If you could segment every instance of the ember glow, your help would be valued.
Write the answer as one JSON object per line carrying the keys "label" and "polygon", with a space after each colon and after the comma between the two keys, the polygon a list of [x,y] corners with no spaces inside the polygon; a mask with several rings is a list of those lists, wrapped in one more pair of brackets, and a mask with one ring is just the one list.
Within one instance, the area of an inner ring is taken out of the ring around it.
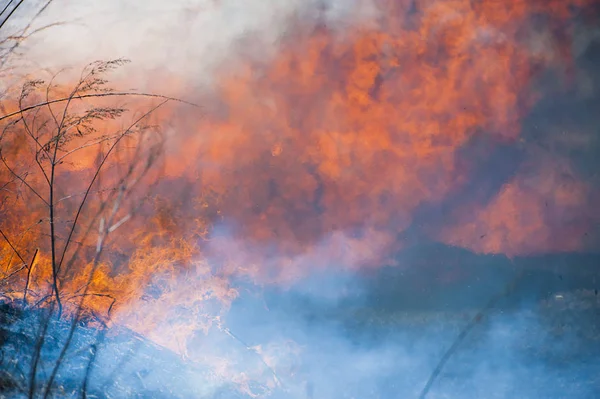
{"label": "ember glow", "polygon": [[[85,311],[112,326],[125,326],[193,361],[212,365],[219,377],[233,381],[245,392],[251,394],[250,381],[265,379],[278,384],[269,367],[293,376],[291,360],[300,350],[293,342],[279,342],[247,350],[257,352],[265,363],[249,371],[210,350],[198,350],[198,343],[215,329],[236,338],[225,323],[232,304],[248,285],[289,289],[318,273],[356,272],[393,264],[396,254],[420,241],[435,241],[481,253],[511,257],[586,250],[596,247],[599,189],[566,152],[554,151],[526,130],[530,115],[548,94],[548,75],[572,92],[583,78],[575,56],[573,20],[596,5],[594,0],[551,1],[385,0],[347,6],[348,10],[372,10],[365,17],[330,20],[326,11],[310,12],[299,8],[285,17],[284,28],[269,52],[256,50],[263,44],[261,35],[235,39],[229,51],[210,72],[210,85],[198,85],[191,73],[175,77],[158,68],[147,75],[146,87],[180,99],[193,99],[199,107],[171,102],[150,114],[136,134],[121,143],[99,177],[74,235],[79,241],[66,252],[76,260],[62,272],[60,289],[71,312],[83,295]],[[26,136],[38,120],[50,120],[65,109],[62,104],[6,119],[2,147],[0,227],[8,238],[0,241],[1,259],[10,259],[2,271],[10,280],[10,298],[21,300],[25,283],[32,301],[47,301],[52,288],[51,250],[47,242],[48,228],[47,202],[26,189],[46,192],[44,176],[35,170],[35,147]],[[59,234],[68,236],[80,197],[111,144],[104,136],[127,127],[161,100],[141,98],[115,100],[130,112],[94,119],[90,137],[67,144],[72,148],[84,147],[57,169]],[[93,263],[97,226],[109,219],[115,227],[100,261]],[[113,187],[127,187],[128,199],[113,216],[101,203],[121,201]],[[76,109],[114,105],[113,98],[73,101]],[[20,93],[12,90],[2,105],[2,115],[17,111]],[[50,91],[53,98],[66,97],[74,85],[68,78]],[[25,105],[42,101],[46,85],[32,88]],[[114,78],[113,86],[130,87],[125,73]],[[30,273],[16,270],[32,258]],[[29,258],[16,260],[14,245]],[[578,137],[591,141],[589,132],[581,130]],[[555,131],[535,133],[555,139]],[[361,354],[368,370],[371,354]],[[99,140],[99,145],[87,147],[90,140]]]}

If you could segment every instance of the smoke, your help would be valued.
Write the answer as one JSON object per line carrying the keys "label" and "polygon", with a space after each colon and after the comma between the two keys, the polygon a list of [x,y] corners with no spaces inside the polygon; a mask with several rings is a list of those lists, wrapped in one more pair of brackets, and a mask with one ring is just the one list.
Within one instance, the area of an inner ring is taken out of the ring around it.
{"label": "smoke", "polygon": [[[348,397],[377,398],[416,398],[441,357],[476,311],[448,312],[395,312],[381,305],[369,303],[363,276],[352,273],[339,273],[327,284],[320,278],[320,291],[306,289],[312,277],[286,290],[268,290],[257,296],[250,293],[251,287],[234,302],[221,327],[198,333],[197,341],[190,343],[189,358],[199,363],[195,368],[171,371],[184,381],[173,392],[173,396],[230,397],[239,389],[250,397],[335,399]],[[559,398],[563,397],[592,398],[597,388],[595,377],[600,369],[594,360],[597,355],[598,331],[589,317],[600,305],[593,293],[583,291],[567,295],[556,293],[527,307],[493,309],[477,325],[444,368],[427,398],[483,397],[488,398]],[[126,383],[129,370],[149,369],[150,374],[143,377],[147,388],[158,387],[174,375],[157,374],[143,352],[136,352],[127,361],[127,366],[119,369],[119,382]],[[112,370],[115,356],[108,345],[96,364],[96,377],[101,381],[102,370]],[[157,365],[176,360],[168,353],[152,352]]]}
{"label": "smoke", "polygon": [[[465,281],[460,295],[437,297],[432,282],[466,278],[441,268],[448,260],[443,253],[433,260],[441,267],[412,269],[397,252],[415,242],[435,240],[480,252],[511,255],[597,249],[597,151],[597,71],[590,61],[595,34],[581,32],[574,47],[553,37],[550,23],[536,29],[516,2],[509,5],[515,16],[502,14],[492,5],[472,13],[470,3],[435,2],[419,11],[413,3],[285,1],[55,1],[37,24],[65,21],[23,43],[29,69],[73,67],[98,59],[125,57],[135,61],[116,78],[124,86],[199,100],[203,111],[180,109],[165,117],[169,135],[166,173],[157,190],[174,214],[157,215],[168,221],[130,235],[136,254],[114,269],[124,271],[118,287],[144,282],[114,310],[114,323],[126,326],[189,360],[190,370],[169,369],[167,374],[181,379],[171,392],[179,396],[231,397],[230,386],[250,396],[332,399],[346,397],[381,398],[416,397],[443,354],[475,312],[448,310],[449,304],[468,297],[484,303],[512,279],[510,264],[487,274],[476,295]],[[429,397],[592,397],[594,387],[572,381],[589,381],[598,368],[580,347],[598,340],[584,332],[585,311],[562,308],[556,296],[528,307],[501,309],[479,323],[471,337],[446,366]],[[114,340],[106,341],[94,367],[93,389],[103,391],[105,381],[141,385],[150,392],[164,386],[159,365],[181,363],[168,349],[137,350]],[[128,282],[127,268],[144,277]],[[380,268],[393,265],[396,281]],[[425,14],[422,30],[410,25],[419,23],[418,12]],[[446,312],[427,310],[422,304],[439,306]],[[432,254],[426,250],[413,254],[417,260]],[[566,318],[579,326],[565,332]],[[493,262],[487,258],[480,268],[490,270]]]}
{"label": "smoke", "polygon": [[[457,311],[400,311],[389,305],[373,302],[380,288],[369,284],[370,278],[356,271],[330,272],[325,279],[311,275],[284,289],[273,287],[268,289],[245,282],[235,284],[240,294],[226,314],[207,330],[197,326],[195,339],[189,342],[185,362],[173,352],[132,337],[130,332],[114,327],[95,347],[97,355],[89,374],[88,394],[120,398],[138,394],[154,397],[243,398],[255,397],[308,399],[367,398],[416,398],[442,356],[478,310],[464,307]],[[507,306],[502,301],[481,319],[441,372],[427,398],[481,397],[486,398],[593,398],[597,390],[599,332],[594,317],[600,307],[600,298],[591,291],[557,292],[536,299],[531,305]],[[59,373],[60,384],[67,390],[78,386],[86,374],[89,344],[94,342],[97,332],[83,328],[77,330],[74,342]],[[50,359],[66,335],[65,326],[53,321],[43,355]],[[206,314],[189,315],[170,308],[172,320],[198,321],[210,311],[205,303]],[[177,340],[172,330],[156,330],[164,341]],[[137,311],[153,311],[164,316],[164,310],[147,303]],[[23,352],[26,346],[13,341],[14,351]],[[489,260],[478,258],[480,268],[491,266]],[[8,365],[23,367],[26,363],[21,359]],[[498,274],[488,273],[490,282],[498,278]],[[40,375],[48,371],[43,360]],[[403,301],[401,293],[396,290],[397,301]],[[15,358],[4,347],[6,357]],[[499,291],[487,290],[490,297]]]}
{"label": "smoke", "polygon": [[[501,296],[497,306],[488,311],[458,348],[434,384],[427,398],[483,397],[488,398],[559,398],[563,397],[592,398],[597,387],[593,377],[600,369],[592,359],[600,353],[596,349],[600,338],[593,314],[600,306],[600,298],[590,290],[562,293],[558,284],[554,290],[537,274],[515,291],[504,294],[506,287],[515,279],[518,270],[507,257],[480,257],[466,251],[454,252],[443,247],[415,249],[410,255],[397,258],[404,266],[387,273],[315,265],[315,257],[301,255],[293,259],[294,269],[307,272],[285,280],[286,284],[266,285],[247,277],[248,269],[240,268],[235,276],[216,279],[224,285],[216,287],[210,273],[224,273],[223,246],[217,242],[216,256],[202,275],[190,273],[169,286],[176,287],[175,296],[199,294],[205,299],[196,306],[172,307],[172,302],[191,304],[190,297],[177,301],[164,292],[158,301],[146,300],[130,304],[123,322],[156,342],[180,353],[195,366],[176,373],[185,373],[185,381],[172,393],[177,396],[230,397],[238,390],[248,397],[337,399],[346,397],[379,398],[416,398],[445,352],[484,304],[494,297]],[[147,352],[133,352],[124,370],[148,369],[146,388],[156,389],[173,377],[157,372],[146,360]],[[111,369],[114,355],[108,345],[96,364],[96,370]],[[454,293],[444,277],[456,260],[455,271],[462,280]],[[242,246],[230,245],[227,249],[235,265],[245,265]],[[160,365],[174,358],[170,352],[151,354]],[[136,325],[135,314],[142,321],[155,320],[159,323],[145,330]],[[273,256],[265,261],[280,266],[289,261]],[[222,230],[221,235],[234,244],[235,239]],[[118,377],[124,383],[130,378],[126,372]],[[225,303],[218,291],[228,292]],[[534,286],[546,284],[536,294]],[[424,268],[428,261],[433,269]],[[544,260],[534,259],[536,265]]]}
{"label": "smoke", "polygon": [[[34,35],[21,47],[32,69],[44,69],[55,71],[65,67],[76,69],[96,59],[128,58],[134,61],[132,68],[123,72],[129,85],[138,89],[151,88],[164,90],[165,86],[155,81],[157,73],[164,79],[182,80],[187,85],[210,85],[215,67],[222,67],[225,59],[229,65],[237,64],[240,51],[257,59],[265,59],[274,55],[280,38],[285,34],[291,17],[323,22],[339,29],[375,15],[377,9],[365,1],[353,0],[349,1],[341,0],[316,1],[282,0],[254,1],[228,0],[221,1],[205,0],[146,1],[142,3],[133,0],[119,1],[81,1],[57,0],[51,4],[33,28],[58,22],[62,24]],[[250,37],[252,42],[251,48],[240,46],[240,39],[247,42]]]}

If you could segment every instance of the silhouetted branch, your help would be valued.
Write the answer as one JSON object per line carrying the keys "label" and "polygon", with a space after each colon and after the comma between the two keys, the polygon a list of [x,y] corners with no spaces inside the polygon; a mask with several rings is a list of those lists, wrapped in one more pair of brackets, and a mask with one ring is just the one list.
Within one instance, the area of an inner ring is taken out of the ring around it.
{"label": "silhouetted branch", "polygon": [[[6,23],[12,16],[22,4],[24,0],[20,0],[14,8],[10,10],[8,15],[3,19],[5,20],[0,21],[0,29],[4,28],[3,27]],[[12,4],[12,0],[9,3],[2,12],[3,12],[3,14],[10,4]]]}
{"label": "silhouetted branch", "polygon": [[[98,266],[106,238],[110,232],[109,230],[111,226],[115,225],[114,220],[120,207],[124,192],[126,188],[121,184],[121,189],[114,203],[110,214],[107,219],[103,218],[100,219],[99,234],[96,250],[91,269],[85,286],[84,293],[80,295],[81,299],[79,303],[67,337],[48,380],[44,394],[44,399],[48,398],[60,366],[72,341],[83,307],[84,301],[88,295],[88,291]],[[145,113],[137,119],[123,132],[118,141],[113,144],[102,160],[98,167],[96,167],[95,173],[88,187],[86,194],[81,202],[64,248],[59,267],[61,265],[68,248],[69,243],[80,215],[89,193],[99,175],[102,168],[108,158],[117,145],[119,141],[126,137],[127,133],[140,122],[157,109],[168,102],[166,98],[165,100]]]}
{"label": "silhouetted branch", "polygon": [[[425,399],[438,377],[449,360],[454,354],[470,333],[484,317],[488,311],[494,307],[498,301],[512,293],[517,283],[524,274],[521,270],[513,279],[502,292],[491,298],[488,302],[469,322],[462,330],[441,358],[427,381],[418,398],[421,399]],[[508,259],[513,263],[512,259]]]}
{"label": "silhouetted branch", "polygon": [[27,294],[28,292],[31,275],[33,268],[35,260],[39,251],[38,247],[36,249],[33,256],[29,266],[26,281],[23,296],[23,305],[27,307]]}
{"label": "silhouetted branch", "polygon": [[[27,263],[20,254],[18,250],[14,247],[10,240],[3,231],[4,230],[0,229],[0,233],[9,246],[13,251],[25,265]],[[9,266],[11,265],[7,265],[7,269]]]}
{"label": "silhouetted branch", "polygon": [[149,111],[145,113],[131,124],[111,146],[97,168],[87,188],[83,198],[80,203],[66,241],[60,260],[57,265],[57,271],[61,268],[68,249],[69,244],[76,228],[78,221],[92,188],[96,181],[106,161],[122,139],[140,122],[147,117],[153,112],[170,100],[165,100],[153,108]]}
{"label": "silhouetted branch", "polygon": [[49,100],[29,106],[25,107],[22,109],[0,116],[0,121],[16,116],[23,112],[27,112],[35,109],[53,104],[67,102],[74,99],[96,98],[105,97],[131,97],[135,96],[144,97],[164,99],[164,100],[177,102],[200,108],[200,106],[196,104],[180,99],[156,94],[131,92],[109,92],[107,93],[94,93],[78,95],[57,99]]}

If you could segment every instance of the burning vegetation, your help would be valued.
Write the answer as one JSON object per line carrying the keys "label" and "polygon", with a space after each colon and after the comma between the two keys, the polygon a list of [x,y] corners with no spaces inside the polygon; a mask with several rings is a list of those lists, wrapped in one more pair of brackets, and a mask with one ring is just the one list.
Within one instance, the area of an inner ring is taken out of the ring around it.
{"label": "burning vegetation", "polygon": [[[214,73],[212,86],[197,94],[178,82],[164,82],[159,86],[179,88],[172,96],[116,90],[127,85],[127,77],[110,74],[128,61],[120,59],[90,63],[78,77],[69,71],[40,81],[35,75],[5,89],[0,108],[0,286],[6,315],[18,314],[0,326],[9,336],[24,334],[33,353],[23,358],[22,382],[0,376],[8,392],[32,397],[86,394],[98,347],[112,341],[103,362],[115,365],[122,329],[145,345],[141,364],[170,349],[169,364],[186,359],[186,378],[206,381],[186,385],[185,394],[160,391],[160,395],[216,397],[215,387],[230,384],[238,393],[253,397],[312,397],[312,388],[300,389],[310,372],[297,365],[304,347],[282,335],[260,346],[245,342],[226,322],[233,303],[246,294],[260,299],[267,290],[293,291],[310,278],[328,273],[362,276],[388,266],[407,271],[412,263],[400,261],[397,255],[421,242],[435,242],[484,255],[502,255],[509,259],[547,254],[598,251],[598,177],[572,155],[588,156],[598,145],[595,128],[584,124],[568,126],[572,139],[561,143],[566,131],[547,126],[541,134],[533,116],[549,96],[594,97],[581,91],[581,83],[599,79],[583,67],[573,44],[598,10],[595,0],[549,1],[383,0],[373,2],[377,12],[341,28],[329,23],[325,12],[293,14],[272,55],[257,57],[249,50],[260,46],[249,37],[236,43],[237,64],[224,61]],[[339,286],[320,288],[318,284],[308,290],[337,303]],[[132,397],[135,393],[95,384],[96,395]],[[65,386],[65,367],[82,371],[76,376],[83,385]],[[458,278],[439,269],[433,272],[446,282]],[[360,352],[359,358],[369,364],[371,354]],[[219,352],[229,344],[238,348],[230,353]],[[334,392],[320,391],[323,398],[336,397]],[[363,392],[363,397],[378,397],[383,394]],[[72,355],[90,350],[88,356]]]}

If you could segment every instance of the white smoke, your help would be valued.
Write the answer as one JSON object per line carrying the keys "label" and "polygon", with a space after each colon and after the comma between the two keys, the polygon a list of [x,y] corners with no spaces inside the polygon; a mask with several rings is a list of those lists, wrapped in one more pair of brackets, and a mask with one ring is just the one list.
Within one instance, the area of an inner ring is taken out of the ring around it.
{"label": "white smoke", "polygon": [[[236,42],[250,36],[257,45],[250,50],[255,57],[266,57],[275,50],[278,40],[284,33],[291,17],[298,14],[319,17],[329,24],[346,27],[361,18],[373,16],[375,9],[369,2],[358,0],[220,0],[180,0],[164,1],[112,0],[104,1],[82,0],[55,0],[36,21],[31,30],[58,22],[62,24],[34,35],[22,44],[22,59],[27,62],[32,70],[43,69],[57,70],[66,67],[75,69],[97,59],[112,59],[122,57],[134,61],[127,72],[128,81],[139,89],[147,83],[148,73],[156,70],[199,83],[208,83],[211,78],[211,70],[225,60],[235,63],[232,50]],[[18,20],[22,25],[37,9],[32,8],[26,11],[20,10],[21,14]]]}

